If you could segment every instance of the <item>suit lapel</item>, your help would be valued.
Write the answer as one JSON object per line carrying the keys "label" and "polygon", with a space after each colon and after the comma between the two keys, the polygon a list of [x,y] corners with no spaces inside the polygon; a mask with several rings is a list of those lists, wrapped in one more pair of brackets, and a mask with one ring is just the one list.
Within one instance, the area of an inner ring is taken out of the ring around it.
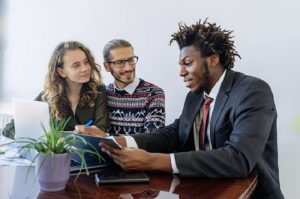
{"label": "suit lapel", "polygon": [[232,87],[234,75],[234,71],[231,70],[227,70],[226,74],[222,83],[218,94],[216,100],[212,114],[210,126],[210,136],[212,144],[213,149],[215,145],[215,127],[218,120],[220,116],[224,106],[225,105],[229,95],[229,93]]}

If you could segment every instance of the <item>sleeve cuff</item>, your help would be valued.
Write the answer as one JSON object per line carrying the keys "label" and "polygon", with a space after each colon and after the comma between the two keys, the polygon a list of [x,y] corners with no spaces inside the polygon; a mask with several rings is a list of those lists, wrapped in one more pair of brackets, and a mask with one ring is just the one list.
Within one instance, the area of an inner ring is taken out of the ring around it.
{"label": "sleeve cuff", "polygon": [[138,147],[138,146],[136,142],[132,136],[124,136],[124,137],[126,141],[127,147],[139,148]]}
{"label": "sleeve cuff", "polygon": [[171,166],[174,174],[178,174],[179,172],[179,171],[176,164],[175,157],[173,153],[171,153],[170,156],[171,162]]}

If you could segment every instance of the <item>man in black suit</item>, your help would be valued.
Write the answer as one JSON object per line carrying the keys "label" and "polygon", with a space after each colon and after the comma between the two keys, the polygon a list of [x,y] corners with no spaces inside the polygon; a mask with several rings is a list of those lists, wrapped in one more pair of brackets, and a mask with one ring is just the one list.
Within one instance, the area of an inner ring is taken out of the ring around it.
{"label": "man in black suit", "polygon": [[[172,172],[184,177],[199,177],[218,178],[245,177],[255,170],[258,174],[258,185],[254,193],[254,198],[283,198],[280,188],[278,169],[277,136],[277,128],[276,123],[277,115],[272,92],[267,83],[260,79],[243,74],[232,70],[236,56],[239,56],[232,40],[231,31],[224,30],[214,23],[208,23],[205,19],[204,23],[200,21],[191,26],[179,25],[179,31],[172,35],[171,43],[176,40],[180,49],[179,63],[181,67],[180,74],[190,91],[187,95],[181,115],[174,123],[150,134],[140,134],[129,137],[123,136],[115,137],[118,143],[125,147],[124,150],[115,149],[104,143],[99,144],[103,149],[109,151],[117,164],[126,170],[154,170],[168,172]],[[206,98],[212,98],[212,102],[209,107],[208,127],[206,127],[206,143],[199,141],[199,130],[203,116],[202,109],[203,103]],[[94,128],[81,130],[86,133],[93,132]]]}

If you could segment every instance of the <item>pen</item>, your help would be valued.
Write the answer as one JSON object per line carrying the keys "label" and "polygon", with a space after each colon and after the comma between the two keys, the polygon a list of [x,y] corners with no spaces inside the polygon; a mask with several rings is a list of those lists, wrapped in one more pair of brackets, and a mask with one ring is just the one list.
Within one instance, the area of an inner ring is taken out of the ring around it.
{"label": "pen", "polygon": [[84,123],[84,127],[88,127],[92,125],[93,124],[93,120],[89,120],[85,125]]}

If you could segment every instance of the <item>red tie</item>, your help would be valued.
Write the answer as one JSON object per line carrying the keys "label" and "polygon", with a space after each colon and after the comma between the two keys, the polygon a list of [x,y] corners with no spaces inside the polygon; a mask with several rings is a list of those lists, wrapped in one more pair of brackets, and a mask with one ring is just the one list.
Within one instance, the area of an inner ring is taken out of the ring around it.
{"label": "red tie", "polygon": [[204,102],[203,106],[202,107],[202,118],[200,127],[199,132],[199,148],[201,149],[205,149],[205,145],[204,141],[206,130],[207,123],[208,119],[209,107],[213,100],[212,98],[207,97]]}

